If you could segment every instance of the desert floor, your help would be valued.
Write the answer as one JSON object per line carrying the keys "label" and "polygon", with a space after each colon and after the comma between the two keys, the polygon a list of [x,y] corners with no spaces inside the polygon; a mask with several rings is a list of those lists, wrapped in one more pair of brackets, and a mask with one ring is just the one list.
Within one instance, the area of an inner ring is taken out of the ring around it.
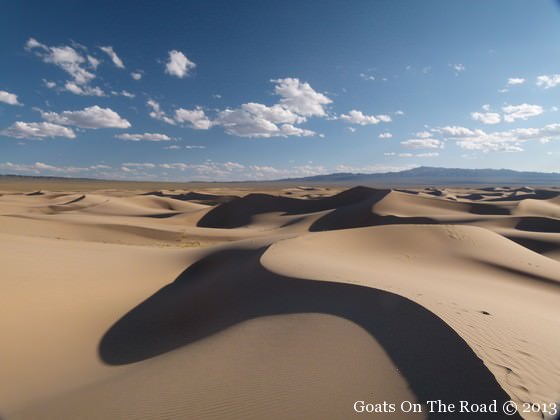
{"label": "desert floor", "polygon": [[[63,185],[0,184],[0,417],[7,419],[262,419],[427,418],[430,413],[405,414],[397,410],[402,401],[424,403],[429,400],[489,402],[543,403],[560,402],[560,190],[523,187],[382,189],[296,186],[198,186],[194,189],[150,189],[138,184],[125,188],[83,182]],[[353,413],[354,401],[397,403],[396,413],[370,415]],[[523,418],[541,418],[540,414],[522,413]]]}

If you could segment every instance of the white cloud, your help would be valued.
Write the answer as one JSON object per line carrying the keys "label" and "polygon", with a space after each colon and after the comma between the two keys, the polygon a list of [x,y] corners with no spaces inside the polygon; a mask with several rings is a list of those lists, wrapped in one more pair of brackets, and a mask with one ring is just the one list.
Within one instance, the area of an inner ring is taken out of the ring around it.
{"label": "white cloud", "polygon": [[181,149],[181,147],[177,145],[172,145],[164,147],[164,149],[171,150],[177,150]]}
{"label": "white cloud", "polygon": [[105,46],[103,47],[99,47],[102,51],[106,53],[111,59],[114,65],[119,68],[124,69],[125,67],[122,61],[118,56],[114,50],[112,46]]}
{"label": "white cloud", "polygon": [[125,90],[122,90],[120,93],[120,95],[128,98],[135,98],[136,95],[132,93]]}
{"label": "white cloud", "polygon": [[540,86],[545,88],[546,89],[552,88],[560,84],[560,74],[554,74],[550,75],[542,75],[537,77],[537,83],[536,81],[537,86]]}
{"label": "white cloud", "polygon": [[317,135],[314,131],[301,128],[295,125],[305,122],[310,116],[325,117],[326,113],[325,106],[332,102],[329,98],[313,89],[308,83],[304,83],[295,78],[285,78],[272,80],[275,85],[275,93],[281,97],[279,103],[269,106],[253,102],[242,104],[240,108],[234,109],[226,109],[219,112],[217,117],[213,123],[217,125],[221,125],[228,134],[244,137],[255,138],[282,137],[293,136],[304,137]]}
{"label": "white cloud", "polygon": [[184,148],[187,149],[205,149],[206,147],[207,146],[195,145],[185,145]]}
{"label": "white cloud", "polygon": [[439,148],[443,148],[443,143],[437,139],[429,138],[423,138],[419,139],[413,139],[402,141],[401,144],[405,147],[413,149],[420,149]]}
{"label": "white cloud", "polygon": [[273,121],[264,118],[267,113],[261,113],[262,109],[242,106],[240,109],[227,109],[220,111],[216,123],[224,127],[226,133],[242,137],[259,138],[297,136],[312,136],[316,133],[312,131],[299,128],[290,123],[279,124],[276,120],[279,115],[272,113]]}
{"label": "white cloud", "polygon": [[195,129],[202,130],[208,130],[212,126],[212,122],[205,114],[204,109],[198,108],[191,110],[180,108],[175,111],[175,120],[180,123],[189,123],[190,127]]}
{"label": "white cloud", "polygon": [[437,152],[428,152],[426,153],[420,153],[416,154],[416,157],[423,158],[435,157],[439,156],[439,153]]}
{"label": "white cloud", "polygon": [[34,51],[38,56],[42,58],[44,62],[53,64],[68,73],[73,78],[75,83],[80,84],[86,84],[95,78],[96,75],[83,66],[90,63],[73,48],[69,46],[50,47],[39,42],[33,38],[30,38],[26,44],[26,49]]}
{"label": "white cloud", "polygon": [[357,129],[353,127],[347,127],[347,130],[353,133],[357,131]]}
{"label": "white cloud", "polygon": [[20,164],[9,162],[0,162],[0,170],[15,172],[19,172],[37,174],[46,173],[73,174],[82,172],[95,172],[112,168],[110,166],[102,164],[93,165],[85,167],[61,166],[56,166],[40,162],[36,162],[32,164]]}
{"label": "white cloud", "polygon": [[[467,137],[475,135],[475,132],[467,128],[459,126],[445,126],[447,127],[442,127],[435,130],[436,132],[440,133],[445,136],[452,138],[461,137]],[[481,129],[476,131],[481,132]]]}
{"label": "white cloud", "polygon": [[463,64],[459,63],[455,64],[450,64],[450,67],[454,70],[456,75],[457,75],[460,73],[465,71],[466,69],[466,68]]}
{"label": "white cloud", "polygon": [[517,119],[527,120],[529,118],[540,115],[544,112],[542,107],[538,105],[533,105],[525,103],[518,105],[510,105],[502,108],[504,115],[504,120],[507,122],[513,122]]}
{"label": "white cloud", "polygon": [[[428,152],[426,153],[415,153],[417,154],[409,153],[400,153],[399,152],[398,157],[403,158],[414,158],[412,157],[419,158],[428,158],[440,156],[438,152]],[[395,153],[391,154],[391,155],[395,155],[393,154]],[[390,154],[387,154],[385,155],[389,155]]]}
{"label": "white cloud", "polygon": [[142,168],[156,168],[157,166],[156,164],[147,162],[149,163],[124,163],[121,165],[125,167]]}
{"label": "white cloud", "polygon": [[423,131],[421,132],[417,132],[416,135],[417,138],[423,139],[432,137],[432,133],[431,133],[427,131]]}
{"label": "white cloud", "polygon": [[1,134],[6,136],[23,139],[34,139],[38,140],[46,138],[62,137],[74,139],[76,136],[72,129],[60,125],[47,122],[34,122],[28,123],[19,121],[14,123],[8,128],[2,131]]}
{"label": "white cloud", "polygon": [[509,86],[516,85],[520,85],[524,83],[525,83],[526,79],[522,78],[508,78],[507,85],[511,85]]}
{"label": "white cloud", "polygon": [[46,87],[50,89],[54,89],[57,85],[56,82],[52,81],[49,81],[45,79],[43,79],[43,82]]}
{"label": "white cloud", "polygon": [[18,103],[17,95],[9,92],[0,90],[0,102],[5,103],[11,105],[22,105],[19,101]]}
{"label": "white cloud", "polygon": [[91,67],[95,70],[99,66],[100,62],[101,61],[91,55],[87,55],[87,59]]}
{"label": "white cloud", "polygon": [[42,48],[46,48],[46,46],[39,42],[35,39],[30,37],[26,43],[25,48],[27,49]]}
{"label": "white cloud", "polygon": [[279,123],[295,124],[305,122],[306,118],[293,112],[281,105],[277,104],[270,107],[262,104],[249,102],[251,103],[242,104],[241,109],[248,112],[256,118],[266,120],[276,124]]}
{"label": "white cloud", "polygon": [[[309,116],[326,116],[326,111],[324,107],[332,101],[322,94],[317,92],[307,83],[303,83],[293,78],[272,80],[275,85],[275,92],[281,97],[279,102],[270,106],[253,102],[243,104],[238,108],[228,108],[218,111],[215,118],[211,119],[202,108],[188,109],[178,108],[171,117],[167,115],[156,101],[150,99],[147,103],[152,109],[150,116],[155,119],[161,120],[169,124],[186,123],[193,129],[206,130],[214,126],[222,126],[226,133],[237,136],[252,138],[286,137],[291,136],[301,137],[314,136],[316,132],[296,126],[307,121]],[[390,120],[389,116],[382,115],[383,120]]]}
{"label": "white cloud", "polygon": [[365,80],[371,81],[375,81],[376,80],[375,76],[366,74],[367,73],[360,73],[360,77]]}
{"label": "white cloud", "polygon": [[161,164],[158,166],[164,169],[171,169],[184,171],[190,168],[190,165],[183,163],[163,163],[165,164]]}
{"label": "white cloud", "polygon": [[80,111],[63,111],[62,113],[48,112],[41,112],[42,118],[50,122],[63,125],[67,125],[90,129],[107,128],[128,128],[132,125],[127,120],[123,118],[116,112],[109,108],[102,108],[96,105],[95,106],[87,107]]}
{"label": "white cloud", "polygon": [[123,134],[115,135],[115,137],[123,140],[132,141],[168,141],[172,140],[170,137],[164,134],[156,133],[151,133],[135,134],[125,133]]}
{"label": "white cloud", "polygon": [[174,120],[166,115],[164,111],[162,111],[159,103],[154,100],[151,100],[151,99],[147,101],[147,105],[153,110],[149,113],[149,117],[166,122],[168,124],[174,125],[176,124]]}
{"label": "white cloud", "polygon": [[92,87],[85,85],[81,86],[71,81],[65,82],[64,89],[77,95],[86,96],[99,96],[97,97],[105,96],[105,92],[98,87]]}
{"label": "white cloud", "polygon": [[165,73],[179,78],[183,78],[189,76],[189,71],[195,68],[196,64],[188,59],[182,52],[175,50],[169,51],[169,59],[166,64]]}
{"label": "white cloud", "polygon": [[450,140],[454,140],[459,147],[469,150],[477,150],[486,152],[493,151],[517,152],[523,150],[522,143],[529,141],[535,141],[546,142],[552,139],[560,139],[560,124],[550,124],[540,128],[520,128],[511,130],[494,132],[488,133],[482,130],[472,130],[462,127],[443,127],[436,130]]}
{"label": "white cloud", "polygon": [[344,114],[340,115],[340,119],[350,123],[364,126],[367,125],[374,125],[379,123],[381,121],[376,116],[370,115],[366,115],[362,112],[357,110],[352,110],[347,113],[349,114]]}
{"label": "white cloud", "polygon": [[131,76],[133,79],[138,81],[138,80],[142,79],[142,75],[143,76],[141,72],[133,72],[132,71]]}
{"label": "white cloud", "polygon": [[393,135],[389,132],[383,132],[385,133],[380,133],[378,137],[381,139],[389,139],[393,137]]}
{"label": "white cloud", "polygon": [[309,117],[313,116],[322,117],[326,115],[325,106],[333,102],[323,94],[316,91],[306,82],[302,82],[296,78],[285,78],[281,79],[270,80],[276,84],[275,89],[275,93],[281,97],[280,103],[285,109],[294,113],[305,117]]}
{"label": "white cloud", "polygon": [[404,111],[400,110],[396,110],[394,114],[398,116],[402,116],[405,115]]}
{"label": "white cloud", "polygon": [[501,122],[501,117],[499,113],[488,112],[484,113],[477,112],[473,112],[472,111],[471,116],[473,120],[478,121],[484,124],[496,124]]}

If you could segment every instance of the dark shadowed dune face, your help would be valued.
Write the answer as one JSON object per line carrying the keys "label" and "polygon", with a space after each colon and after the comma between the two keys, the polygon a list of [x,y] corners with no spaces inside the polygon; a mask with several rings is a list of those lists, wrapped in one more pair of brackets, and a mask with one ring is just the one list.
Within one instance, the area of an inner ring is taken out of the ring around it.
{"label": "dark shadowed dune face", "polygon": [[182,193],[178,194],[166,193],[159,191],[153,191],[143,194],[146,195],[151,195],[161,197],[170,198],[183,201],[190,201],[202,204],[215,205],[229,202],[229,201],[240,198],[234,195],[218,195],[203,193],[194,192]]}
{"label": "dark shadowed dune face", "polygon": [[361,326],[383,346],[420,400],[441,399],[448,401],[467,399],[472,402],[505,401],[509,398],[482,362],[456,332],[431,312],[403,297],[376,289],[354,285],[312,281],[281,276],[271,273],[262,267],[259,260],[265,249],[244,251],[239,250],[218,252],[193,264],[173,282],[160,290],[126,314],[107,331],[99,345],[99,356],[107,363],[117,365],[138,362],[177,349],[249,319],[272,315],[300,313],[323,313],[345,318]]}
{"label": "dark shadowed dune face", "polygon": [[288,215],[293,215],[318,212],[341,207],[364,201],[374,203],[382,199],[391,191],[362,187],[355,187],[331,197],[305,200],[288,197],[281,197],[264,194],[250,194],[246,196],[221,205],[213,209],[200,219],[196,226],[214,228],[236,228],[250,224],[253,216],[260,214],[274,212],[282,212]]}
{"label": "dark shadowed dune face", "polygon": [[523,231],[542,232],[556,233],[560,233],[560,220],[542,217],[523,217],[519,222],[516,227],[518,229]]}

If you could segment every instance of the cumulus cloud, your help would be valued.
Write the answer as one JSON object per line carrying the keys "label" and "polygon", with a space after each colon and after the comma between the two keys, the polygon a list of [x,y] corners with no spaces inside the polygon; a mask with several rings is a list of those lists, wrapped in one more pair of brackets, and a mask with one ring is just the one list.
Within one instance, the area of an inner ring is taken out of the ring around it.
{"label": "cumulus cloud", "polygon": [[99,48],[110,57],[114,65],[119,68],[124,69],[125,67],[122,61],[118,56],[114,50],[112,46],[104,46]]}
{"label": "cumulus cloud", "polygon": [[175,121],[182,123],[189,123],[189,127],[199,130],[208,130],[212,126],[212,122],[205,114],[204,109],[198,108],[191,110],[180,108],[175,111]]}
{"label": "cumulus cloud", "polygon": [[29,139],[40,140],[46,138],[61,137],[74,139],[76,136],[72,129],[56,124],[48,122],[30,122],[32,123],[17,121],[9,127],[1,132],[2,135],[22,139]]}
{"label": "cumulus cloud", "polygon": [[109,108],[102,108],[96,105],[77,111],[63,111],[62,113],[48,112],[41,112],[42,118],[52,123],[92,129],[105,128],[128,128],[132,125],[127,120],[123,118],[116,112]]}
{"label": "cumulus cloud", "polygon": [[439,148],[443,148],[443,143],[437,139],[429,138],[422,138],[418,139],[413,139],[402,141],[401,143],[404,147],[414,149],[422,149]]}
{"label": "cumulus cloud", "polygon": [[326,111],[325,107],[333,101],[326,96],[314,90],[308,83],[302,82],[296,78],[284,78],[271,80],[275,85],[275,93],[281,97],[280,103],[285,109],[294,113],[305,117],[309,117],[313,116],[322,117],[326,116]]}
{"label": "cumulus cloud", "polygon": [[416,135],[417,138],[423,139],[432,137],[432,133],[431,133],[427,131],[423,131],[421,132],[417,132]]}
{"label": "cumulus cloud", "polygon": [[511,105],[501,108],[504,113],[504,120],[511,123],[518,119],[525,120],[532,117],[540,115],[544,112],[542,107],[538,105],[533,105],[525,103],[518,105]]}
{"label": "cumulus cloud", "polygon": [[[73,48],[69,46],[64,46],[50,47],[37,41],[31,37],[26,44],[26,49],[35,52],[44,62],[52,64],[62,69],[71,76],[76,84],[86,84],[95,78],[95,74],[89,70],[96,68],[85,58]],[[88,65],[90,69],[86,68]]]}
{"label": "cumulus cloud", "polygon": [[554,74],[550,75],[541,75],[537,77],[537,83],[536,81],[537,86],[540,86],[545,88],[546,89],[552,88],[560,84],[560,74]]}
{"label": "cumulus cloud", "polygon": [[383,132],[385,133],[380,133],[378,137],[381,139],[389,139],[393,137],[393,135],[389,132]]}
{"label": "cumulus cloud", "polygon": [[164,134],[156,133],[151,133],[135,134],[125,133],[123,134],[115,135],[115,137],[123,140],[132,141],[170,141],[173,139],[168,136]]}
{"label": "cumulus cloud", "polygon": [[508,78],[507,85],[511,86],[516,85],[520,85],[524,83],[525,83],[526,79],[522,78],[517,78],[513,77],[515,78]]}
{"label": "cumulus cloud", "polygon": [[183,78],[189,76],[189,71],[195,68],[196,64],[188,59],[181,51],[173,50],[169,52],[169,57],[165,69],[165,73],[179,78]]}
{"label": "cumulus cloud", "polygon": [[255,138],[286,137],[290,136],[305,137],[317,135],[314,131],[296,126],[306,121],[308,117],[323,117],[327,115],[326,106],[333,102],[328,97],[316,91],[306,82],[302,82],[296,78],[284,78],[271,80],[275,85],[274,91],[280,98],[279,102],[270,106],[252,102],[246,103],[235,109],[226,109],[219,112],[213,124],[222,126],[228,134],[244,137]]}
{"label": "cumulus cloud", "polygon": [[9,92],[0,90],[0,102],[5,103],[9,105],[22,105],[19,101],[18,103],[17,95]]}
{"label": "cumulus cloud", "polygon": [[356,110],[351,110],[348,114],[344,114],[340,115],[340,119],[352,124],[356,124],[364,126],[367,125],[374,125],[380,122],[391,122],[391,117],[387,115],[376,115],[378,116],[371,115],[367,115],[360,111]]}
{"label": "cumulus cloud", "polygon": [[496,151],[517,152],[523,150],[522,144],[528,141],[539,141],[543,143],[555,139],[560,139],[560,124],[550,124],[540,128],[521,128],[510,130],[492,132],[488,133],[482,130],[473,130],[463,127],[442,127],[435,130],[449,140],[455,141],[458,146],[464,149],[471,150],[477,150],[485,152]]}
{"label": "cumulus cloud", "polygon": [[132,71],[131,76],[133,79],[138,81],[138,80],[142,79],[142,75],[143,76],[141,72],[133,72]]}
{"label": "cumulus cloud", "polygon": [[[278,102],[270,106],[253,102],[244,103],[238,108],[228,108],[218,111],[214,118],[210,118],[200,106],[193,109],[178,108],[172,115],[167,115],[156,101],[150,99],[147,103],[152,110],[149,115],[155,119],[161,120],[169,124],[186,124],[193,129],[206,130],[214,126],[221,126],[228,134],[242,137],[255,138],[284,137],[293,136],[300,137],[315,136],[316,132],[299,127],[297,125],[306,122],[308,117],[326,117],[326,105],[332,102],[329,98],[313,89],[309,84],[293,78],[272,80],[275,85],[275,92],[280,98]],[[389,116],[382,115],[383,120],[390,120]]]}
{"label": "cumulus cloud", "polygon": [[238,109],[227,109],[220,112],[216,121],[217,124],[221,125],[228,134],[234,135],[242,137],[259,138],[297,136],[312,136],[316,133],[310,130],[307,130],[296,127],[292,124],[286,123],[278,125],[278,121],[266,119],[262,113],[258,111],[255,113],[257,109],[253,107],[242,107]]}
{"label": "cumulus cloud", "polygon": [[501,122],[501,117],[499,113],[489,112],[484,113],[478,112],[472,112],[471,114],[471,118],[476,121],[478,121],[484,124],[496,124]]}

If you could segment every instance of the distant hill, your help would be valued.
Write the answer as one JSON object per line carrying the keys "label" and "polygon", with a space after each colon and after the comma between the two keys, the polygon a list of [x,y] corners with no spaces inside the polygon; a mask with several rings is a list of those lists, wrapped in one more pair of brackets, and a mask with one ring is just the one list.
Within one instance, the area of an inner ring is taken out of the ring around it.
{"label": "distant hill", "polygon": [[525,172],[506,169],[471,169],[426,167],[422,166],[413,169],[395,172],[367,174],[355,173],[339,173],[291,179],[288,181],[319,183],[323,184],[382,185],[484,185],[537,185],[560,186],[560,173]]}
{"label": "distant hill", "polygon": [[204,186],[209,183],[222,184],[280,184],[293,185],[294,183],[303,184],[353,186],[357,185],[390,187],[395,186],[479,186],[483,185],[494,186],[555,186],[560,187],[560,173],[529,172],[517,171],[506,169],[469,169],[428,167],[424,166],[398,172],[376,173],[372,174],[356,173],[337,173],[298,178],[291,178],[268,181],[253,181],[207,182],[203,181],[181,182],[152,181],[148,180],[140,181],[118,181],[82,178],[72,178],[45,176],[0,175],[0,181],[54,182],[105,183],[129,184],[139,188],[145,184],[158,184],[154,188],[165,188],[170,185],[185,188],[185,184]]}

